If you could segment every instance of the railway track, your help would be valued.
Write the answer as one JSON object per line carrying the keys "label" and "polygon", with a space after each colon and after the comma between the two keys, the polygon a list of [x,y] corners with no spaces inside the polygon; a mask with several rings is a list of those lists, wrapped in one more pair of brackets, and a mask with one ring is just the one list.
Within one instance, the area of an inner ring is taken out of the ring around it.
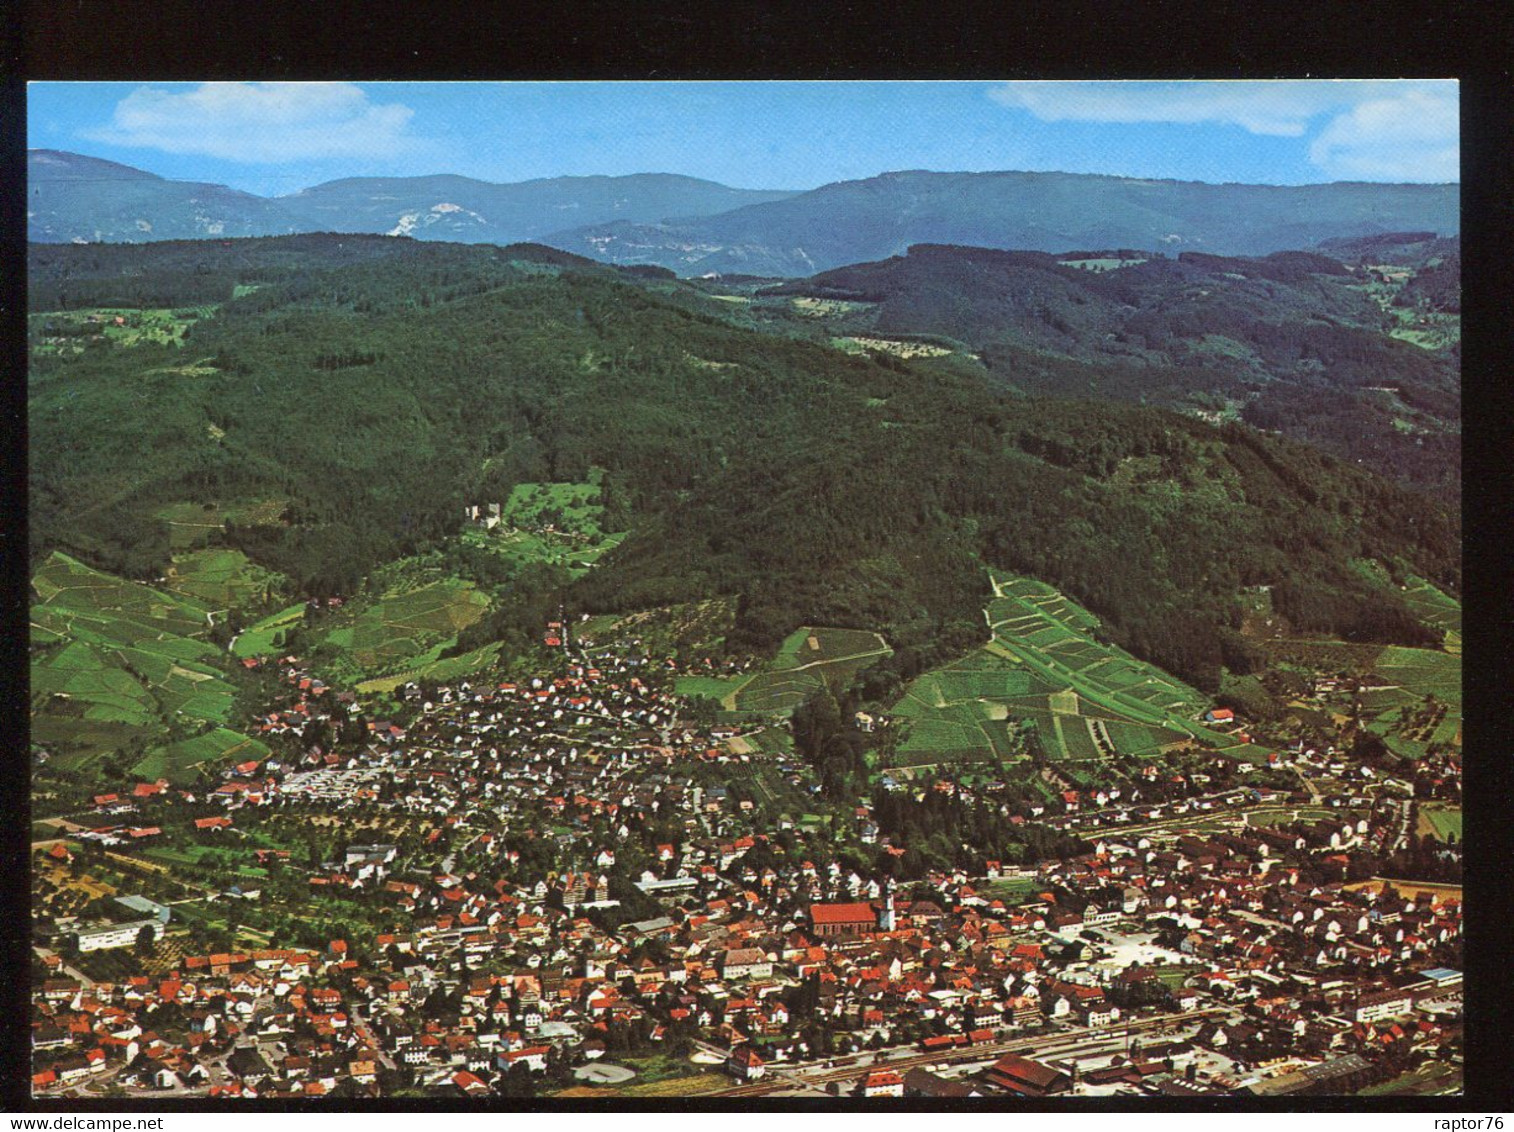
{"label": "railway track", "polygon": [[887,1069],[902,1073],[908,1069],[946,1062],[996,1059],[1009,1053],[1030,1057],[1060,1056],[1073,1052],[1090,1039],[1118,1040],[1134,1034],[1180,1025],[1226,1012],[1221,1008],[1205,1008],[1192,1011],[1108,1026],[1088,1027],[1056,1033],[1039,1039],[1019,1039],[921,1054],[826,1070],[782,1070],[785,1079],[755,1082],[707,1095],[728,1098],[760,1097],[801,1082],[811,1088],[861,1079],[874,1070]]}

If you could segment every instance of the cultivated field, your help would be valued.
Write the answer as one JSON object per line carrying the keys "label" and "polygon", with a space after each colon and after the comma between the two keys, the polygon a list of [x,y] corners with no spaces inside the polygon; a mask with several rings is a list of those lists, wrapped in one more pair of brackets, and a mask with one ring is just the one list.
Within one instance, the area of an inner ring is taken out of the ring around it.
{"label": "cultivated field", "polygon": [[226,728],[216,728],[201,735],[153,749],[131,768],[131,773],[144,779],[155,780],[162,777],[176,783],[192,782],[203,765],[259,760],[269,755],[269,748],[258,740]]}
{"label": "cultivated field", "polygon": [[275,655],[279,650],[278,642],[282,642],[289,630],[300,624],[305,608],[304,603],[297,603],[261,619],[242,631],[236,638],[232,646],[232,652],[239,658],[267,656]]}
{"label": "cultivated field", "polygon": [[87,622],[93,624],[115,623],[119,628],[115,639],[129,644],[144,636],[168,634],[186,636],[209,628],[204,606],[192,599],[168,595],[154,589],[92,569],[62,553],[54,551],[31,580],[35,599],[33,610],[49,619],[42,623],[57,632],[56,620]]}
{"label": "cultivated field", "polygon": [[165,573],[164,587],[174,593],[199,601],[212,610],[267,608],[283,590],[287,580],[283,576],[253,564],[241,551],[228,549],[206,549],[177,555]]}
{"label": "cultivated field", "polygon": [[1111,257],[1101,257],[1097,258],[1062,260],[1058,261],[1061,266],[1101,273],[1146,262],[1145,258],[1127,259]]}
{"label": "cultivated field", "polygon": [[630,1098],[669,1098],[698,1096],[718,1092],[730,1086],[729,1080],[720,1074],[711,1072],[688,1076],[672,1077],[661,1080],[630,1085],[618,1091],[617,1095]]}
{"label": "cultivated field", "polygon": [[29,317],[28,330],[31,350],[39,356],[76,354],[82,352],[91,338],[116,346],[130,347],[145,343],[183,346],[185,331],[201,318],[212,317],[216,308],[212,305],[191,308],[93,308],[70,311],[38,313]]}
{"label": "cultivated field", "polygon": [[845,300],[829,299],[804,296],[798,296],[791,300],[792,309],[802,316],[816,318],[851,315],[873,309],[875,304]]}
{"label": "cultivated field", "polygon": [[1462,700],[1461,623],[1460,603],[1419,579],[1410,579],[1404,594],[1419,619],[1445,633],[1445,646],[1442,650],[1306,639],[1269,640],[1265,644],[1270,660],[1301,665],[1316,671],[1355,677],[1361,681],[1359,696],[1365,728],[1380,737],[1391,751],[1403,759],[1417,760],[1431,748],[1461,746]]}
{"label": "cultivated field", "polygon": [[356,690],[362,693],[389,693],[406,682],[428,680],[442,683],[467,676],[495,662],[502,647],[499,641],[469,652],[434,660],[402,672],[361,682],[356,685]]}
{"label": "cultivated field", "polygon": [[1413,612],[1425,623],[1449,632],[1460,634],[1462,627],[1462,614],[1461,603],[1438,589],[1422,578],[1409,577],[1403,596]]}
{"label": "cultivated field", "polygon": [[33,578],[31,692],[32,740],[51,751],[53,764],[63,770],[78,769],[135,741],[153,742],[163,736],[169,721],[177,717],[190,723],[223,724],[230,716],[235,691],[217,664],[222,652],[200,637],[209,630],[208,610],[197,600],[130,582],[89,568],[63,554],[54,553]]}
{"label": "cultivated field", "polygon": [[746,681],[746,677],[717,677],[697,676],[679,676],[675,682],[675,690],[680,696],[700,697],[723,701]]}
{"label": "cultivated field", "polygon": [[331,668],[338,678],[354,681],[420,668],[439,660],[438,653],[463,629],[477,621],[487,609],[488,597],[471,583],[455,578],[444,578],[409,589],[393,588],[378,600],[344,610],[337,626],[326,635],[324,642],[339,653]]}
{"label": "cultivated field", "polygon": [[1341,674],[1369,671],[1383,650],[1384,645],[1314,639],[1284,638],[1264,641],[1269,661],[1297,664],[1319,672],[1335,672]]}
{"label": "cultivated field", "polygon": [[850,353],[863,353],[870,350],[882,351],[901,358],[936,357],[952,354],[952,349],[933,344],[900,339],[858,336],[854,335],[831,338],[832,345]]}
{"label": "cultivated field", "polygon": [[1463,841],[1463,821],[1461,808],[1454,806],[1435,806],[1427,803],[1421,805],[1419,811],[1419,822],[1417,832],[1423,836],[1430,836],[1442,841],[1447,841],[1453,834],[1458,842]]}
{"label": "cultivated field", "polygon": [[502,522],[508,524],[553,525],[563,530],[580,530],[590,525],[596,528],[604,510],[600,502],[601,490],[597,483],[554,482],[550,483],[524,483],[516,485],[502,508]]}
{"label": "cultivated field", "polygon": [[1421,894],[1426,894],[1436,900],[1443,901],[1447,900],[1460,902],[1462,898],[1462,886],[1391,878],[1374,877],[1369,880],[1343,886],[1349,891],[1357,891],[1368,890],[1380,892],[1391,887],[1400,896],[1411,898]]}
{"label": "cultivated field", "polygon": [[1031,876],[1004,878],[975,885],[978,894],[988,900],[999,900],[1008,905],[1015,905],[1035,900],[1040,886],[1037,878]]}
{"label": "cultivated field", "polygon": [[801,627],[783,641],[773,659],[761,670],[734,678],[680,677],[675,688],[680,694],[716,697],[727,711],[759,713],[790,713],[826,683],[835,691],[847,685],[855,674],[892,651],[878,634],[860,630]]}
{"label": "cultivated field", "polygon": [[498,524],[491,529],[473,528],[464,531],[463,540],[514,563],[542,562],[560,566],[576,577],[586,573],[598,560],[625,539],[626,532],[607,533],[601,527],[603,508],[599,469],[591,469],[589,482],[532,482],[517,484],[501,506]]}
{"label": "cultivated field", "polygon": [[1447,652],[1391,646],[1384,648],[1372,669],[1383,685],[1361,695],[1368,730],[1381,736],[1390,750],[1405,759],[1420,759],[1433,746],[1461,746],[1462,694],[1461,656]]}
{"label": "cultivated field", "polygon": [[736,600],[731,598],[715,598],[700,601],[637,611],[632,613],[597,615],[572,626],[573,638],[601,647],[617,641],[621,648],[650,654],[671,653],[686,649],[693,653],[715,654],[735,622]]}
{"label": "cultivated field", "polygon": [[1098,619],[1054,589],[1028,578],[994,575],[995,596],[984,613],[994,637],[982,650],[916,679],[891,709],[901,728],[894,766],[923,766],[946,762],[1023,760],[1037,747],[1050,759],[1070,767],[1123,756],[1152,755],[1192,737],[1245,758],[1261,757],[1227,734],[1204,727],[1198,721],[1209,702],[1181,681],[1094,637]]}

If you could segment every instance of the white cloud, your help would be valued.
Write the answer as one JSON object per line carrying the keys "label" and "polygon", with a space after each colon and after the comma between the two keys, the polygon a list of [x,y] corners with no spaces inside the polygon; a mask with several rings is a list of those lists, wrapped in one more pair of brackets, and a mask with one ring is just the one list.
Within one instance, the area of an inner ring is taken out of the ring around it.
{"label": "white cloud", "polygon": [[211,82],[181,93],[142,86],[116,105],[110,125],[87,135],[90,139],[126,147],[155,149],[174,154],[195,154],[251,164],[330,158],[386,158],[414,151],[420,143],[406,132],[414,111],[400,103],[374,104],[360,87],[346,82]]}
{"label": "white cloud", "polygon": [[1304,138],[1314,135],[1307,148],[1308,160],[1331,177],[1379,180],[1451,181],[1458,179],[1459,144],[1458,91],[1453,81],[1341,80],[1247,80],[1170,82],[1013,82],[991,89],[990,96],[1000,104],[1025,111],[1046,122],[1156,123],[1230,125],[1257,135]]}
{"label": "white cloud", "polygon": [[1394,96],[1365,101],[1333,119],[1310,145],[1309,160],[1332,177],[1344,179],[1452,182],[1459,180],[1459,105],[1454,89],[1446,92],[1410,88]]}
{"label": "white cloud", "polygon": [[1334,82],[1321,80],[1279,81],[1247,81],[1139,82],[1012,82],[991,91],[991,97],[1003,105],[1024,109],[1044,121],[1083,121],[1121,123],[1231,124],[1255,134],[1278,136],[1303,136],[1313,118],[1359,100],[1369,89],[1383,86],[1379,83]]}

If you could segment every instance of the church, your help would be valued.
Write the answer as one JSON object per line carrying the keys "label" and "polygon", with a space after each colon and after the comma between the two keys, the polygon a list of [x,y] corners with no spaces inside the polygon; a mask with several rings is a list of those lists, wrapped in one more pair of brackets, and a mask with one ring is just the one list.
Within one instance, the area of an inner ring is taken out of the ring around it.
{"label": "church", "polygon": [[893,893],[891,887],[881,904],[873,902],[837,903],[817,903],[810,906],[811,933],[817,937],[856,936],[879,931],[892,931],[895,927],[896,919]]}

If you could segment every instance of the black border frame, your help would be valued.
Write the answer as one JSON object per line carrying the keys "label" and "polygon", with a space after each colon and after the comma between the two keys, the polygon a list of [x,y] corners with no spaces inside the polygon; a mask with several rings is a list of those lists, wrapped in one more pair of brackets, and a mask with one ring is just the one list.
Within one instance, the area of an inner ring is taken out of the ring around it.
{"label": "black border frame", "polygon": [[[25,80],[388,79],[850,79],[1435,77],[1461,80],[1464,264],[1471,286],[1464,312],[1464,380],[1473,395],[1464,414],[1466,605],[1477,611],[1465,637],[1468,838],[1466,1096],[1459,1098],[1156,1101],[1139,1098],[971,1102],[633,1101],[380,1101],[352,1107],[322,1102],[33,1101],[27,1094],[29,1001],[25,983],[0,978],[0,1110],[43,1112],[449,1112],[541,1111],[762,1113],[771,1111],[1130,1112],[1499,1112],[1514,1108],[1514,1070],[1504,1052],[1514,1021],[1511,829],[1500,804],[1514,793],[1514,760],[1496,737],[1510,703],[1505,630],[1514,617],[1502,572],[1508,496],[1506,441],[1514,400],[1499,349],[1509,312],[1511,86],[1507,45],[1514,40],[1514,18],[1504,9],[1465,3],[1315,4],[1214,0],[1201,7],[1165,0],[1115,6],[1077,0],[1009,6],[966,2],[915,12],[908,5],[745,0],[700,6],[588,0],[452,3],[442,0],[237,3],[233,0],[25,0],[6,11],[0,30],[0,169],[12,202],[24,193]],[[7,437],[0,544],[7,632],[0,634],[6,712],[0,794],[12,808],[0,831],[0,962],[25,970],[28,913],[25,726],[27,594],[23,208],[0,209],[7,255],[0,276],[6,366],[0,415]]]}

